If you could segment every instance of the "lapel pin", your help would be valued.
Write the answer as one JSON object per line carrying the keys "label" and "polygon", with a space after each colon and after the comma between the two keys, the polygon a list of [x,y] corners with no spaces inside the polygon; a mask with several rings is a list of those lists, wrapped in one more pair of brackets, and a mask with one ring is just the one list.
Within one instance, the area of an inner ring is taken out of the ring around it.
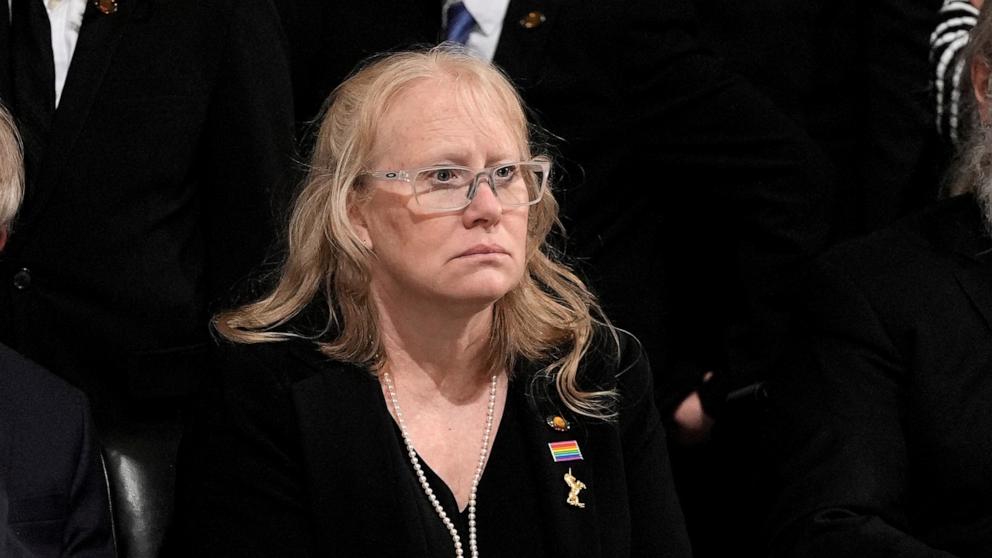
{"label": "lapel pin", "polygon": [[574,440],[555,442],[548,443],[554,462],[560,462],[582,460],[583,458],[579,447],[577,441]]}
{"label": "lapel pin", "polygon": [[109,15],[115,13],[118,8],[118,0],[92,0],[92,4],[102,13],[105,15]]}
{"label": "lapel pin", "polygon": [[569,492],[565,502],[570,505],[584,509],[586,504],[579,500],[579,492],[587,487],[586,485],[572,474],[571,467],[563,477],[565,482],[569,488]]}
{"label": "lapel pin", "polygon": [[538,27],[546,21],[546,18],[544,14],[538,11],[531,11],[522,18],[519,21],[520,26],[526,29],[532,29]]}
{"label": "lapel pin", "polygon": [[568,431],[570,428],[570,424],[563,416],[558,415],[547,416],[546,421],[547,425],[553,429],[560,432]]}

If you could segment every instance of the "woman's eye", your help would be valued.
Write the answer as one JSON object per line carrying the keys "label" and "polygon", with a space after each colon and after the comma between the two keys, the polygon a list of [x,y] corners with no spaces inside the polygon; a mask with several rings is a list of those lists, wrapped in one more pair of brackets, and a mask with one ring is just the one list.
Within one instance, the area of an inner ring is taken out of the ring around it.
{"label": "woman's eye", "polygon": [[499,178],[507,178],[511,177],[514,173],[514,167],[511,165],[498,168],[494,171],[494,175]]}
{"label": "woman's eye", "polygon": [[460,176],[460,174],[457,169],[438,169],[433,172],[432,179],[436,182],[450,182],[458,180]]}

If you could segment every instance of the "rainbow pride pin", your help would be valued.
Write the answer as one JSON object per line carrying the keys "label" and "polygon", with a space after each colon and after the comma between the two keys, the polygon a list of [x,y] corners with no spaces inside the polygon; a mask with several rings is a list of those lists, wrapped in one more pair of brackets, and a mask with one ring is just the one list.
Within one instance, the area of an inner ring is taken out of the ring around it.
{"label": "rainbow pride pin", "polygon": [[562,462],[567,461],[582,460],[583,458],[577,442],[573,439],[568,441],[554,442],[548,444],[550,450],[553,458],[554,462]]}

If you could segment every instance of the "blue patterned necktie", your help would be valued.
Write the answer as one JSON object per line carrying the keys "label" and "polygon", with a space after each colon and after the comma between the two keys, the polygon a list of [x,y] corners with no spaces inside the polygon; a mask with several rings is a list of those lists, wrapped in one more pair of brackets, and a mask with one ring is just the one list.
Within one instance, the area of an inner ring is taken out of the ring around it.
{"label": "blue patterned necktie", "polygon": [[467,41],[470,33],[475,24],[475,20],[468,11],[463,2],[458,2],[453,4],[448,8],[447,19],[446,40],[464,45]]}

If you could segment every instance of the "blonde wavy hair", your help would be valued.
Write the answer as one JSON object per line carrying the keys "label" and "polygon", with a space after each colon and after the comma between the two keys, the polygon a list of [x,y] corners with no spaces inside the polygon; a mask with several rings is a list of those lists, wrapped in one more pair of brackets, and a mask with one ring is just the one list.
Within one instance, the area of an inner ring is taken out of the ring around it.
{"label": "blonde wavy hair", "polygon": [[[349,218],[349,207],[363,199],[363,180],[382,116],[402,93],[418,81],[443,78],[466,103],[497,110],[517,136],[525,158],[532,156],[531,133],[521,100],[512,84],[499,70],[457,48],[445,45],[427,50],[400,52],[373,59],[338,87],[328,99],[317,134],[309,171],[292,213],[287,237],[288,251],[274,288],[259,300],[215,317],[213,326],[225,339],[240,343],[263,343],[298,337],[313,338],[322,353],[330,357],[370,368],[374,372],[381,370],[386,358],[378,329],[376,308],[370,297],[370,261],[375,255],[364,245]],[[529,212],[525,277],[495,304],[486,365],[492,370],[513,370],[518,358],[542,364],[540,375],[552,381],[563,404],[578,414],[605,419],[613,418],[615,394],[610,387],[580,385],[579,365],[597,331],[606,331],[616,347],[616,332],[603,317],[592,294],[568,267],[554,260],[546,237],[558,223],[558,204],[549,192]],[[329,316],[321,331],[304,335],[290,329],[290,322],[319,297]]]}
{"label": "blonde wavy hair", "polygon": [[9,230],[16,215],[24,194],[24,181],[22,157],[22,144],[12,117],[4,107],[0,105],[0,232],[4,232]]}

